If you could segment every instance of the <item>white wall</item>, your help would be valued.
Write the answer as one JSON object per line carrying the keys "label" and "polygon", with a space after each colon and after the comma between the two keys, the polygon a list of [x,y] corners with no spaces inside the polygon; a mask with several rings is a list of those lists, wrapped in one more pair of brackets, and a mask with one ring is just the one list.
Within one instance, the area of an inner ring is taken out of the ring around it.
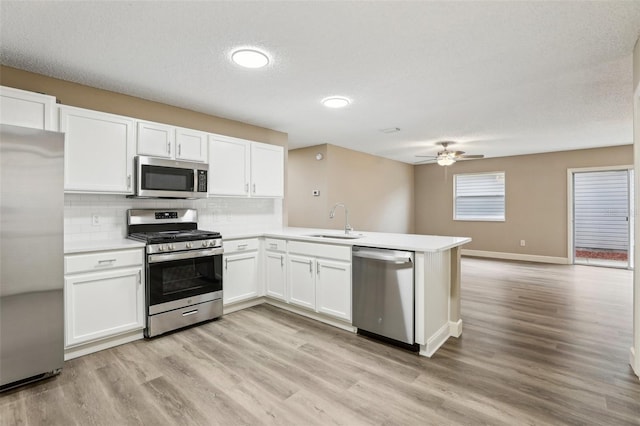
{"label": "white wall", "polygon": [[[198,210],[199,216],[198,224],[200,229],[222,232],[222,236],[283,227],[282,199],[222,198],[212,198],[201,200],[164,200],[130,199],[120,195],[65,194],[65,210],[64,214],[65,242],[126,238],[126,210],[133,208],[194,208]],[[99,217],[99,225],[93,225],[91,217],[96,213]]]}
{"label": "white wall", "polygon": [[[640,232],[635,232],[635,263],[634,280],[633,337],[633,345],[631,349],[630,363],[638,377],[640,377],[640,275],[638,271],[640,267],[640,254],[638,248],[640,248]],[[634,77],[633,81],[634,125],[634,164],[640,164],[640,38],[637,39],[633,54],[633,73]],[[637,192],[640,187],[640,171],[636,171],[635,176],[635,223],[639,224],[638,215],[640,211],[640,197]]]}

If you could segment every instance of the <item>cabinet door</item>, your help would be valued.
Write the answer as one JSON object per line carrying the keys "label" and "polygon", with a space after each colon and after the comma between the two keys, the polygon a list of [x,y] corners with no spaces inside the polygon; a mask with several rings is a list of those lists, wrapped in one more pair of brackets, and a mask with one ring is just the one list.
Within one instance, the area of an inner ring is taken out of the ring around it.
{"label": "cabinet door", "polygon": [[140,121],[137,122],[137,151],[138,155],[144,155],[167,158],[173,158],[174,152],[175,128],[164,124]]}
{"label": "cabinet door", "polygon": [[283,147],[255,142],[251,144],[251,182],[252,180],[251,193],[252,196],[274,197],[284,197],[284,151]]}
{"label": "cabinet door", "polygon": [[266,292],[267,296],[277,299],[285,301],[286,297],[285,290],[286,292],[286,271],[285,254],[281,252],[265,251],[265,270]]}
{"label": "cabinet door", "polygon": [[310,257],[295,255],[288,255],[289,286],[289,302],[304,307],[315,310],[316,303],[315,284],[315,260]]}
{"label": "cabinet door", "polygon": [[258,252],[251,252],[242,254],[228,255],[224,255],[223,303],[228,304],[258,296]]}
{"label": "cabinet door", "polygon": [[65,169],[64,173],[65,191],[77,192],[132,194],[132,173],[135,142],[134,137],[134,120],[126,117],[72,107],[60,106],[60,131],[66,133],[65,140]]}
{"label": "cabinet door", "polygon": [[142,268],[136,268],[81,274],[65,278],[65,346],[70,346],[128,331],[144,328],[144,294],[142,282]]}
{"label": "cabinet door", "polygon": [[222,139],[211,137],[209,147],[209,183],[208,181],[209,194],[213,195],[234,196],[249,196],[249,186],[250,142],[237,139]]}
{"label": "cabinet door", "polygon": [[176,128],[176,159],[201,162],[208,162],[208,135],[204,132],[183,128]]}
{"label": "cabinet door", "polygon": [[351,267],[350,263],[323,259],[318,259],[316,271],[317,307],[318,312],[326,314],[349,321],[352,319],[351,312],[352,308],[351,297]]}
{"label": "cabinet door", "polygon": [[54,118],[55,104],[55,97],[27,91],[5,87],[0,87],[0,123],[5,124],[53,131],[57,130],[57,124]]}

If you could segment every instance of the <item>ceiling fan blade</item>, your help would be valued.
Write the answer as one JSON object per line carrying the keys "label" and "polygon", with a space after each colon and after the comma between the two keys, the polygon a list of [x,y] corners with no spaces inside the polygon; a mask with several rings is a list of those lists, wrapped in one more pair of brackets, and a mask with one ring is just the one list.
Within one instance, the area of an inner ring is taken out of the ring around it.
{"label": "ceiling fan blade", "polygon": [[452,152],[448,152],[452,155],[456,157],[459,157],[464,156],[462,155],[466,153],[464,151],[450,151]]}
{"label": "ceiling fan blade", "polygon": [[433,163],[437,160],[434,158],[432,159],[426,159],[418,161],[412,164],[415,164],[413,165],[422,164],[426,164]]}
{"label": "ceiling fan blade", "polygon": [[460,155],[462,156],[458,156],[457,159],[480,159],[484,158],[484,155]]}

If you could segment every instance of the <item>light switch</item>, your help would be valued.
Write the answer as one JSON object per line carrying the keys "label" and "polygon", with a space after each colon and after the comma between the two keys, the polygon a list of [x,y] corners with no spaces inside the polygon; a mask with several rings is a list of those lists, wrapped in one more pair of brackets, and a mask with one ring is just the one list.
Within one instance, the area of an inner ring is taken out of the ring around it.
{"label": "light switch", "polygon": [[314,196],[319,196],[320,194],[320,190],[316,190],[318,189],[314,190],[313,189],[312,194]]}

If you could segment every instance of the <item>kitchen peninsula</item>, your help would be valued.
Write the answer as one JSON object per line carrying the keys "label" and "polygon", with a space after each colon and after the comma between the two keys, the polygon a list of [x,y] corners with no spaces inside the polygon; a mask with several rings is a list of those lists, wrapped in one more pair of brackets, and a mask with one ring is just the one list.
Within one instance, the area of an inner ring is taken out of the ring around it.
{"label": "kitchen peninsula", "polygon": [[[269,251],[274,249],[274,254],[280,257],[280,264],[285,268],[284,260],[286,255],[290,266],[292,257],[304,251],[307,246],[318,258],[338,259],[343,256],[343,261],[348,261],[350,266],[351,246],[359,246],[410,251],[415,252],[415,268],[414,272],[415,290],[415,340],[420,346],[420,354],[429,357],[451,336],[458,337],[462,334],[462,320],[460,316],[460,246],[470,242],[470,238],[458,237],[366,232],[362,233],[356,232],[350,234],[358,238],[345,238],[344,231],[306,228],[285,228],[258,234],[236,235],[223,235],[226,243],[231,244],[240,239],[245,245],[247,239],[263,237],[265,245],[265,279],[269,281]],[[288,303],[287,308],[291,308],[290,288],[281,299]],[[267,301],[278,306],[286,307],[272,298],[266,297]],[[350,325],[351,313],[349,305],[349,313],[341,316]],[[266,295],[269,296],[269,283],[266,282]],[[347,250],[346,256],[340,254],[340,250]],[[322,308],[318,305],[315,312],[322,312]],[[350,287],[349,289],[349,304],[351,303]],[[287,275],[291,278],[291,269]],[[225,285],[225,293],[229,287]],[[329,310],[330,315],[335,313]]]}

